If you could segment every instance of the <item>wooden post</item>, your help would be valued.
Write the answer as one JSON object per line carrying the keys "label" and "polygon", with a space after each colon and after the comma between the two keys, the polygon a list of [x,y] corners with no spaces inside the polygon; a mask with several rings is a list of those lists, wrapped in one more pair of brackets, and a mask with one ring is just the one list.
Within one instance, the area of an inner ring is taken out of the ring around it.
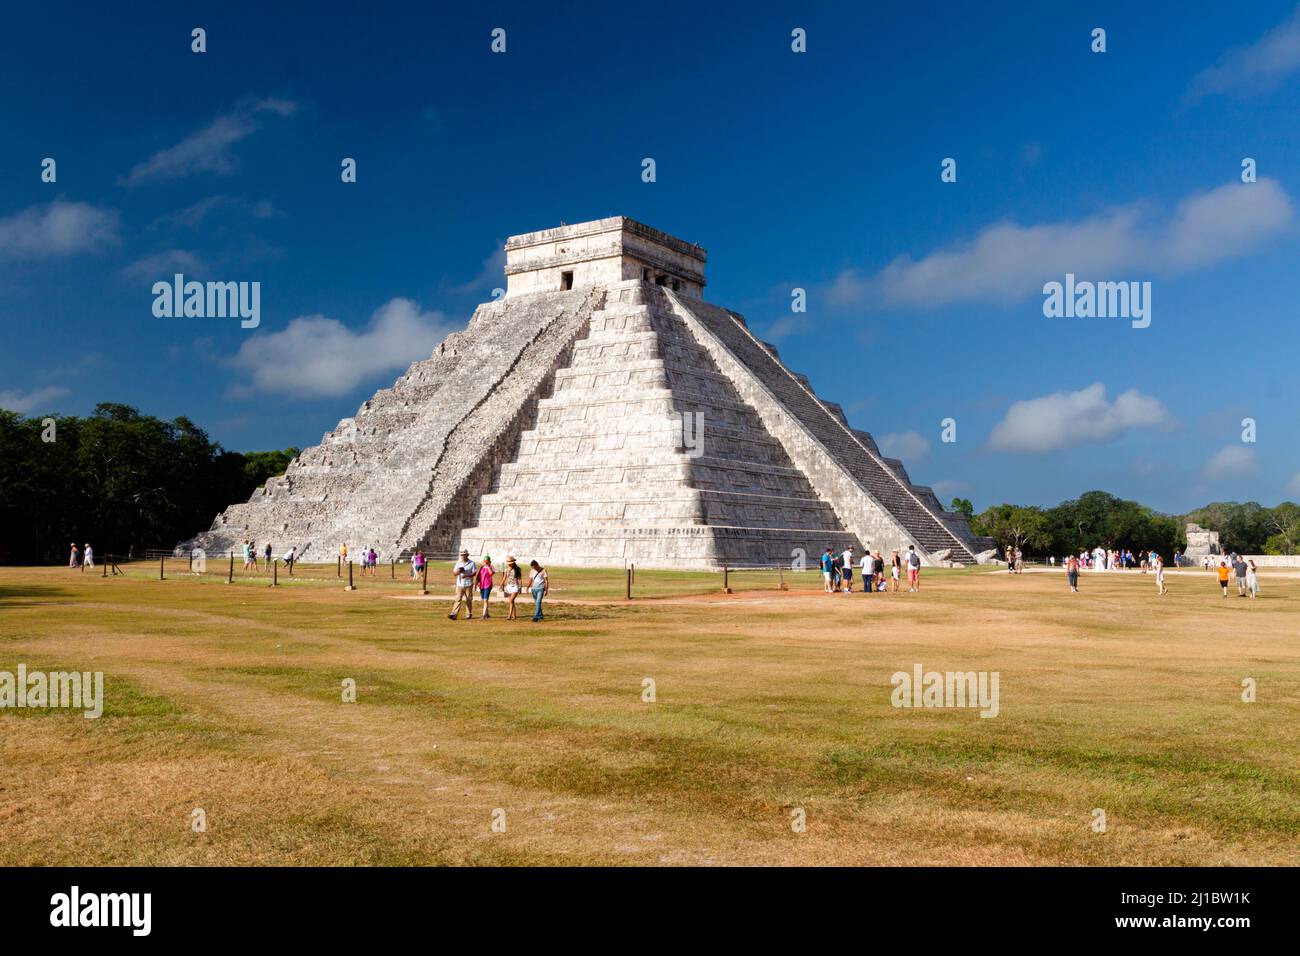
{"label": "wooden post", "polygon": [[390,562],[390,579],[395,580],[395,557]]}
{"label": "wooden post", "polygon": [[187,570],[191,573],[193,573],[193,549],[191,549],[188,556],[188,566]]}
{"label": "wooden post", "polygon": [[272,585],[273,587],[278,585],[278,559],[272,558],[273,581]]}
{"label": "wooden post", "polygon": [[632,583],[634,586],[635,582],[635,565],[633,562],[630,566]]}
{"label": "wooden post", "polygon": [[729,566],[724,563],[724,587],[723,589],[724,593],[733,593],[729,585]]}
{"label": "wooden post", "polygon": [[427,584],[427,574],[428,564],[427,559],[422,566],[422,595],[428,595]]}
{"label": "wooden post", "polygon": [[165,555],[160,555],[160,580],[165,580]]}
{"label": "wooden post", "polygon": [[105,555],[105,559],[103,563],[103,572],[101,576],[106,578],[108,575],[108,566],[112,560],[111,555]]}
{"label": "wooden post", "polygon": [[230,554],[230,558],[228,578],[228,583],[233,583],[234,558],[233,549]]}
{"label": "wooden post", "polygon": [[336,557],[336,577],[341,578],[342,563],[342,559],[341,554]]}
{"label": "wooden post", "polygon": [[346,590],[350,591],[354,590],[353,577],[353,563],[350,559],[348,562],[348,583]]}
{"label": "wooden post", "polygon": [[783,572],[783,566],[778,565],[779,579],[779,590],[788,590],[788,588],[784,581]]}
{"label": "wooden post", "polygon": [[291,558],[287,563],[288,570],[291,577],[293,576],[294,570],[293,572],[294,566],[296,562],[295,558]]}
{"label": "wooden post", "polygon": [[626,573],[626,599],[630,601],[632,598],[632,571],[629,566]]}

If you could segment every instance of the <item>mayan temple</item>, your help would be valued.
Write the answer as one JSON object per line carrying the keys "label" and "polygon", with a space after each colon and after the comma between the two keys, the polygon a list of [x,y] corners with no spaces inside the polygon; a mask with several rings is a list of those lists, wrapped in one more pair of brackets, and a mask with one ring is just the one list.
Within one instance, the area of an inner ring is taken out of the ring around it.
{"label": "mayan temple", "polygon": [[818,399],[805,377],[786,368],[774,347],[755,338],[742,316],[703,301],[705,250],[622,216],[514,236],[506,243],[506,295],[478,307],[464,332],[451,334],[427,360],[417,362],[252,496],[218,515],[211,529],[187,543],[212,553],[238,547],[244,539],[273,543],[279,553],[295,544],[305,560],[332,560],[342,542],[354,550],[374,545],[386,560],[415,552],[514,555],[558,564],[705,567],[789,564],[802,550],[811,564],[826,546],[889,551],[915,544],[928,564],[976,562],[992,543],[974,536],[963,517],[946,511],[929,488],[912,484],[901,462],[882,456],[870,434],[850,427],[838,405]]}

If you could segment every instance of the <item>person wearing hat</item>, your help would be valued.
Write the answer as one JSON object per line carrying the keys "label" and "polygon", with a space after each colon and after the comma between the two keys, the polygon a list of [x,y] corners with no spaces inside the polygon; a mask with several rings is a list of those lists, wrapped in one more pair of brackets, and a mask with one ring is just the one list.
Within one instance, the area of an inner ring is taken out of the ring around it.
{"label": "person wearing hat", "polygon": [[523,575],[522,571],[517,564],[514,555],[509,555],[503,573],[502,591],[508,603],[508,611],[507,620],[517,620],[517,615],[515,602],[522,589]]}
{"label": "person wearing hat", "polygon": [[68,568],[75,568],[80,567],[80,550],[74,541],[70,544],[71,550],[70,558]]}
{"label": "person wearing hat", "polygon": [[463,602],[468,620],[473,618],[472,604],[473,596],[473,590],[476,584],[476,565],[469,557],[469,550],[461,549],[459,559],[453,568],[456,594],[456,601],[451,612],[448,616],[452,620],[456,620]]}
{"label": "person wearing hat", "polygon": [[85,543],[83,551],[85,567],[94,569],[94,554],[90,543]]}

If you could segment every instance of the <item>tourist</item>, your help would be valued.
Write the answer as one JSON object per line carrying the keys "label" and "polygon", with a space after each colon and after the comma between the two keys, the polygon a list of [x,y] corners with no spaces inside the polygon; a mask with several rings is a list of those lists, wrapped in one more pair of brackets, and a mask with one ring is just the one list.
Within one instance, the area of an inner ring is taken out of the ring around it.
{"label": "tourist", "polygon": [[296,545],[294,545],[286,552],[283,559],[291,575],[293,571],[293,566],[296,559]]}
{"label": "tourist", "polygon": [[1258,570],[1253,559],[1248,562],[1247,581],[1247,585],[1251,599],[1257,598],[1259,591],[1258,574]]}
{"label": "tourist", "polygon": [[1247,592],[1246,578],[1248,569],[1245,559],[1239,555],[1234,555],[1233,560],[1233,569],[1235,573],[1237,589],[1240,597],[1247,597]]}
{"label": "tourist", "polygon": [[79,568],[81,565],[81,559],[80,550],[75,542],[70,544],[71,551],[68,568]]}
{"label": "tourist", "polygon": [[852,593],[854,560],[853,557],[853,548],[850,546],[841,553],[842,571],[842,575],[844,583],[844,589],[846,593]]}
{"label": "tourist", "polygon": [[264,548],[265,566],[265,570],[269,572],[273,570],[272,566],[273,554],[273,548],[272,543],[268,541]]}
{"label": "tourist", "polygon": [[378,554],[372,545],[369,551],[368,556],[371,576],[376,576],[377,572]]}
{"label": "tourist", "polygon": [[869,545],[867,545],[860,562],[860,575],[863,593],[867,595],[871,594],[873,590],[873,575],[874,559]]}
{"label": "tourist", "polygon": [[833,577],[834,563],[831,553],[831,547],[826,547],[821,558],[820,562],[824,580],[824,591],[827,593],[832,593],[833,587]]}
{"label": "tourist", "polygon": [[885,562],[881,551],[876,551],[873,562],[873,588],[878,592],[882,592],[886,591],[885,577]]}
{"label": "tourist", "polygon": [[517,620],[516,600],[522,588],[522,571],[517,565],[515,557],[511,555],[507,557],[507,561],[503,576],[502,592],[508,604],[508,611],[507,620]]}
{"label": "tourist", "polygon": [[913,545],[909,545],[907,559],[909,586],[909,592],[915,592],[920,590],[919,578],[921,565],[921,560]]}
{"label": "tourist", "polygon": [[422,551],[418,550],[412,555],[411,574],[413,579],[420,579],[423,575],[425,559]]}
{"label": "tourist", "polygon": [[1228,595],[1228,584],[1230,576],[1230,570],[1225,560],[1220,560],[1217,572],[1218,581],[1222,591],[1222,595],[1225,599]]}
{"label": "tourist", "polygon": [[459,560],[453,567],[456,600],[452,610],[448,617],[452,620],[457,620],[458,614],[463,603],[466,610],[466,619],[473,619],[472,602],[477,570],[475,563],[470,559],[468,550],[462,549],[459,556]]}
{"label": "tourist", "polygon": [[342,566],[346,566],[348,562],[348,548],[346,543],[342,543],[340,547],[340,558]]}
{"label": "tourist", "polygon": [[243,571],[247,571],[250,567],[251,545],[251,541],[245,540],[242,544]]}
{"label": "tourist", "polygon": [[832,557],[832,583],[834,592],[840,592],[841,588],[843,569],[843,563],[841,555],[835,553]]}
{"label": "tourist", "polygon": [[1165,581],[1165,570],[1163,560],[1159,555],[1155,555],[1154,560],[1154,565],[1158,594],[1162,596],[1166,594],[1168,590]]}
{"label": "tourist", "polygon": [[493,585],[494,571],[490,556],[485,556],[482,565],[478,568],[477,579],[482,607],[482,613],[481,617],[485,620],[489,618],[489,603]]}
{"label": "tourist", "polygon": [[891,564],[892,593],[897,593],[900,587],[901,567],[901,560],[899,550],[895,548],[892,555]]}
{"label": "tourist", "polygon": [[535,613],[532,621],[538,621],[543,620],[543,598],[549,593],[549,578],[547,573],[535,559],[529,563],[532,570],[530,580],[530,588],[535,604]]}
{"label": "tourist", "polygon": [[249,553],[251,568],[255,573],[258,569],[258,553],[255,541],[250,540],[248,543],[249,547]]}
{"label": "tourist", "polygon": [[1078,593],[1078,585],[1080,565],[1080,559],[1073,555],[1070,555],[1066,562],[1067,580],[1072,593]]}
{"label": "tourist", "polygon": [[1008,546],[1006,550],[1006,559],[1008,566],[1008,574],[1014,573],[1015,569],[1016,551],[1015,547]]}
{"label": "tourist", "polygon": [[94,568],[94,557],[93,550],[90,544],[86,543],[84,546],[84,567]]}

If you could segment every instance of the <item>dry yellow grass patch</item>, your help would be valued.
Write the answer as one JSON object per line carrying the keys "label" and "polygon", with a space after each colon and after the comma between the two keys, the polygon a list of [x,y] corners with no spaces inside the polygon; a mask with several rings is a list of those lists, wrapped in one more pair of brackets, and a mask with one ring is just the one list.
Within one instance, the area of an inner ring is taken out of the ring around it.
{"label": "dry yellow grass patch", "polygon": [[[1222,599],[1208,574],[1170,574],[1172,595],[1158,599],[1151,579],[1138,573],[1085,575],[1082,594],[1069,595],[1061,574],[926,573],[919,595],[823,595],[795,577],[793,592],[749,589],[717,596],[715,576],[638,574],[638,592],[660,596],[623,603],[619,573],[562,570],[547,622],[448,622],[446,599],[412,599],[410,583],[376,579],[347,594],[324,576],[278,589],[178,574],[161,583],[141,573],[116,581],[59,569],[0,569],[0,669],[103,670],[106,713],[95,721],[67,711],[0,711],[0,864],[127,864],[631,863],[642,864],[1296,864],[1300,825],[1300,675],[1299,580],[1266,575],[1261,600]],[[974,710],[893,708],[890,675],[920,662],[926,670],[999,671],[1000,716],[982,720]],[[1242,679],[1258,682],[1258,702],[1241,701]],[[193,809],[206,811],[207,833],[191,832]],[[1094,808],[1106,810],[1107,833],[1091,830]],[[356,681],[357,703],[342,702],[343,680]],[[656,702],[642,702],[643,679],[655,681]],[[795,810],[806,813],[807,832],[791,830]],[[492,831],[493,811],[504,810],[505,832]]]}

